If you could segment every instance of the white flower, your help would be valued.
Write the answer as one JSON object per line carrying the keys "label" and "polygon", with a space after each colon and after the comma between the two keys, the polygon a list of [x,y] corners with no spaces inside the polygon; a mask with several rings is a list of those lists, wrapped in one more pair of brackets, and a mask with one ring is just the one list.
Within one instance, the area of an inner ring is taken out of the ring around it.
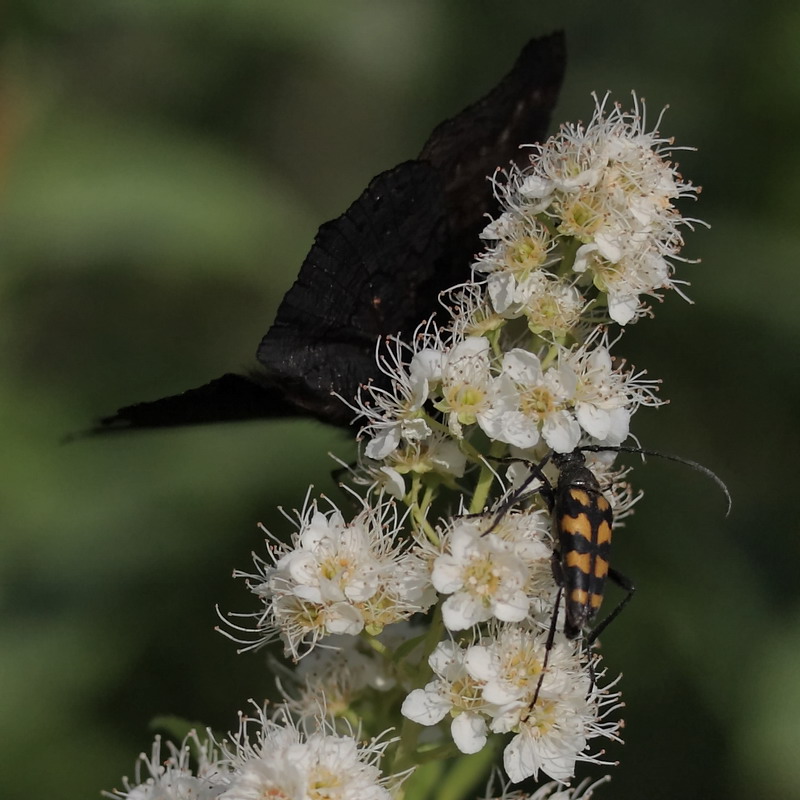
{"label": "white flower", "polygon": [[519,731],[505,748],[503,760],[504,767],[512,782],[517,783],[529,777],[536,779],[540,770],[555,780],[567,782],[574,776],[575,764],[587,746],[587,728],[595,720],[592,711],[576,692],[569,696],[559,697],[547,703],[538,704],[527,719],[521,722]]}
{"label": "white flower", "polygon": [[[676,256],[683,243],[678,226],[692,223],[682,219],[672,202],[677,198],[694,196],[697,191],[688,183],[684,182],[668,158],[671,154],[671,142],[646,129],[645,107],[634,98],[634,111],[624,112],[617,105],[606,115],[603,102],[597,102],[595,114],[589,126],[563,126],[558,137],[560,150],[579,148],[583,152],[593,152],[602,165],[597,181],[582,191],[565,195],[555,207],[569,229],[566,219],[579,219],[584,223],[581,231],[573,227],[569,232],[583,242],[586,250],[576,258],[575,271],[593,270],[595,285],[608,295],[610,317],[623,325],[642,313],[639,298],[640,294],[655,294],[658,289],[674,286],[671,279],[672,268],[667,259]],[[570,213],[576,206],[585,210],[578,214]],[[587,214],[585,208],[595,208],[595,214]],[[547,161],[548,157],[543,150],[542,160]],[[594,259],[586,259],[589,253],[594,253]]]}
{"label": "white flower", "polygon": [[[220,796],[225,791],[226,770],[218,761],[219,755],[211,743],[200,739],[196,731],[190,731],[179,748],[167,741],[166,746],[169,756],[163,758],[161,736],[156,736],[150,755],[142,753],[136,765],[135,778],[132,783],[127,777],[123,782],[126,789],[103,793],[110,798],[124,798],[128,800],[211,800]],[[193,757],[198,763],[194,771],[190,765]]]}
{"label": "white flower", "polygon": [[452,739],[462,753],[476,753],[482,749],[487,739],[486,719],[482,714],[485,705],[480,696],[480,685],[469,677],[464,664],[465,651],[454,642],[446,641],[439,643],[427,661],[437,677],[423,688],[413,690],[404,700],[401,711],[404,716],[413,721],[426,726],[436,725],[449,713],[453,718],[450,728]]}
{"label": "white flower", "polygon": [[451,318],[450,327],[453,341],[459,341],[469,337],[478,336],[484,336],[501,328],[505,323],[505,318],[495,310],[486,294],[485,285],[471,281],[452,288],[442,293],[441,300]]}
{"label": "white flower", "polygon": [[519,622],[527,616],[530,601],[527,594],[528,569],[513,548],[493,533],[483,533],[469,520],[457,520],[446,536],[446,550],[434,562],[431,580],[438,593],[450,595],[441,606],[444,624],[449,630],[463,630],[493,617],[508,622]]}
{"label": "white flower", "polygon": [[634,491],[632,486],[627,480],[627,476],[632,471],[630,467],[615,468],[612,463],[617,453],[609,452],[592,453],[586,452],[586,464],[593,473],[603,488],[603,494],[610,503],[613,512],[614,530],[625,526],[622,520],[631,515],[635,506],[643,496],[642,490]]}
{"label": "white flower", "polygon": [[355,635],[365,629],[374,634],[388,624],[406,618],[426,607],[429,581],[425,564],[412,554],[405,551],[401,535],[403,522],[398,516],[394,502],[378,498],[373,507],[363,501],[363,510],[348,524],[335,506],[327,514],[319,511],[314,501],[297,518],[298,529],[288,546],[265,531],[273,541],[267,547],[274,566],[255,556],[257,570],[253,575],[236,571],[235,576],[247,578],[250,588],[264,603],[265,610],[257,616],[258,643],[270,641],[279,633],[287,651],[297,658],[325,635],[338,634]]}
{"label": "white flower", "polygon": [[[617,720],[605,720],[609,713],[619,707],[619,695],[597,687],[587,669],[581,674],[570,672],[570,679],[549,681],[550,665],[549,661],[541,691],[535,705],[526,709],[515,726],[516,734],[505,748],[503,759],[504,767],[512,782],[517,783],[529,777],[536,778],[540,770],[557,781],[566,782],[573,777],[576,762],[605,763],[598,754],[586,751],[592,738],[601,736],[617,741],[620,724]],[[512,715],[497,715],[492,724],[492,730],[507,730]]]}
{"label": "white flower", "polygon": [[316,731],[305,734],[284,717],[281,723],[269,719],[263,709],[257,708],[254,719],[241,715],[240,728],[229,743],[224,741],[221,746],[230,771],[227,790],[219,796],[225,800],[262,800],[266,798],[335,798],[339,800],[392,800],[389,788],[377,765],[391,740],[382,736],[365,744],[359,742],[352,736],[339,735],[322,719]]}
{"label": "white flower", "polygon": [[496,240],[496,244],[480,254],[474,266],[477,271],[488,273],[488,289],[494,309],[501,314],[505,313],[512,305],[521,301],[516,289],[550,261],[550,252],[556,243],[547,227],[530,214],[530,210],[526,208],[524,212],[516,211],[507,211],[484,229],[481,237],[488,240]]}
{"label": "white flower", "polygon": [[545,272],[540,272],[533,275],[518,287],[518,295],[520,299],[520,313],[527,319],[530,330],[536,334],[549,333],[556,338],[565,336],[577,326],[585,307],[584,299],[576,287]]}
{"label": "white flower", "polygon": [[471,336],[460,342],[442,355],[438,370],[431,365],[431,381],[441,381],[441,399],[434,405],[448,415],[448,423],[451,434],[457,438],[462,438],[464,425],[468,426],[477,422],[491,435],[487,429],[487,421],[497,410],[493,405],[495,395],[489,357],[490,342],[484,337]]}
{"label": "white flower", "polygon": [[630,417],[640,405],[656,406],[662,404],[653,394],[658,382],[645,380],[643,374],[625,368],[625,362],[614,362],[608,348],[607,336],[603,334],[596,345],[593,336],[582,346],[564,354],[562,359],[577,377],[573,398],[576,418],[585,432],[599,442],[614,446],[625,440],[628,436]]}
{"label": "white flower", "polygon": [[529,800],[590,800],[593,796],[596,788],[610,780],[610,776],[605,776],[602,778],[593,782],[589,779],[585,779],[581,783],[574,787],[566,787],[556,782],[552,782],[540,788],[531,796]]}
{"label": "white flower", "polygon": [[387,337],[385,343],[379,341],[375,352],[378,367],[388,380],[390,389],[371,384],[361,387],[354,402],[342,397],[365,421],[359,433],[359,438],[369,438],[364,454],[371,459],[382,460],[404,441],[412,444],[424,441],[431,433],[422,408],[429,395],[430,354],[442,347],[441,333],[432,322],[425,322],[418,327],[412,338],[413,347],[394,337]]}
{"label": "white flower", "polygon": [[366,457],[361,451],[355,466],[336,458],[337,463],[349,474],[349,479],[353,484],[367,487],[367,493],[383,492],[400,501],[404,499],[408,490],[406,475],[418,476],[435,473],[449,486],[455,485],[454,479],[463,477],[467,464],[467,458],[457,442],[445,433],[437,431],[422,441],[412,443],[402,442],[379,462]]}
{"label": "white flower", "polygon": [[489,292],[497,313],[515,315],[525,300],[524,284],[543,268],[561,276],[570,268],[603,293],[610,318],[622,326],[647,313],[641,295],[658,296],[659,289],[674,288],[672,260],[676,260],[683,243],[680,228],[697,220],[683,219],[673,204],[677,198],[697,196],[694,186],[683,180],[670,160],[673,149],[671,141],[647,128],[645,106],[634,97],[634,110],[625,112],[618,106],[606,110],[607,95],[602,101],[595,98],[595,112],[588,125],[563,125],[557,135],[534,147],[527,169],[512,169],[493,180],[503,213],[486,227],[481,237],[492,243],[477,259],[475,269],[488,274]]}
{"label": "white flower", "polygon": [[[546,649],[547,628],[538,630],[522,625],[503,625],[491,629],[489,634],[479,644],[468,647],[465,662],[469,675],[483,684],[482,695],[485,700],[500,707],[519,701],[514,707],[499,710],[491,727],[497,731],[509,730],[518,723],[521,710],[532,702],[538,686],[540,697],[546,698],[561,690],[584,672],[579,648],[566,641],[562,633],[557,635],[549,654]],[[546,673],[542,674],[546,656],[548,661]]]}
{"label": "white flower", "polygon": [[[341,733],[339,716],[344,720],[351,717],[350,711],[353,703],[359,701],[377,702],[376,693],[387,692],[397,685],[399,677],[396,662],[369,645],[364,638],[333,634],[325,640],[325,646],[316,648],[306,656],[290,671],[277,662],[273,666],[273,671],[280,676],[279,685],[284,700],[282,704],[298,722],[305,724],[318,718],[323,698],[326,714]],[[401,621],[384,629],[376,639],[390,654],[406,641],[425,635],[426,629],[423,625]]]}
{"label": "white flower", "polygon": [[460,519],[460,525],[473,527],[477,535],[483,535],[488,529],[496,539],[501,541],[522,561],[538,573],[543,561],[548,563],[544,565],[550,573],[546,592],[554,585],[549,563],[552,553],[552,521],[550,513],[535,509],[527,509],[505,508],[507,501],[512,493],[510,489],[495,503],[494,510],[478,517],[474,516]]}
{"label": "white flower", "polygon": [[443,476],[463,477],[466,465],[466,456],[459,448],[458,443],[440,433],[434,433],[425,442],[421,442],[396,450],[388,456],[386,460],[391,467],[401,475],[410,473],[423,474],[433,472]]}
{"label": "white flower", "polygon": [[648,242],[641,242],[631,237],[627,239],[627,247],[621,249],[609,240],[598,237],[595,242],[582,245],[577,251],[573,269],[578,273],[590,273],[595,285],[601,292],[606,292],[610,318],[622,326],[647,312],[640,302],[640,294],[650,294],[656,296],[655,289],[660,288],[675,288],[670,279],[671,267],[661,254],[650,248]]}
{"label": "white flower", "polygon": [[540,359],[534,354],[516,347],[504,355],[499,383],[507,403],[515,409],[499,418],[495,438],[526,450],[537,444],[540,434],[550,448],[559,452],[569,452],[576,447],[580,439],[580,426],[569,409],[573,400],[577,379],[571,367],[565,362],[542,371]]}
{"label": "white flower", "polygon": [[504,751],[504,768],[514,783],[542,772],[561,782],[572,778],[576,761],[603,763],[598,756],[587,751],[587,744],[598,735],[618,741],[619,722],[604,719],[619,706],[617,694],[598,688],[582,656],[580,643],[571,642],[559,632],[548,655],[546,646],[547,629],[523,625],[496,624],[490,626],[482,641],[465,649],[450,641],[440,643],[428,660],[436,677],[423,688],[412,691],[403,703],[402,712],[408,719],[427,726],[436,725],[449,714],[453,719],[450,728],[454,742],[463,753],[477,752],[485,744],[487,727],[495,733],[515,733]]}
{"label": "white flower", "polygon": [[595,789],[610,780],[610,775],[593,782],[589,778],[574,787],[566,787],[560,782],[551,782],[541,787],[531,794],[520,790],[512,790],[509,785],[502,786],[502,795],[495,795],[493,787],[493,780],[490,780],[485,796],[480,800],[589,800],[593,797]]}
{"label": "white flower", "polygon": [[485,744],[487,727],[493,732],[515,734],[504,750],[504,766],[511,780],[517,783],[542,771],[553,779],[564,782],[571,778],[577,761],[603,763],[597,755],[587,750],[590,741],[600,735],[618,741],[619,722],[605,719],[617,707],[619,695],[597,685],[596,681],[603,676],[595,656],[593,672],[584,658],[581,643],[569,640],[558,630],[549,651],[547,647],[550,619],[545,618],[538,624],[491,623],[478,643],[464,648],[450,641],[440,643],[428,661],[436,676],[423,688],[412,691],[403,703],[402,714],[412,720],[426,726],[435,725],[451,714],[451,735],[461,752],[476,752]]}
{"label": "white flower", "polygon": [[369,485],[381,488],[391,496],[398,500],[402,500],[406,492],[406,486],[402,474],[397,470],[391,467],[385,466],[379,466],[375,472],[376,480]]}

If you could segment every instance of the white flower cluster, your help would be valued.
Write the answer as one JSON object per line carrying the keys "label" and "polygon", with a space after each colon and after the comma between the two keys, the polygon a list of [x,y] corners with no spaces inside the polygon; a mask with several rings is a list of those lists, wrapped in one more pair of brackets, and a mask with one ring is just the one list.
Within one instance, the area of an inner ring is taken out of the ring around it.
{"label": "white flower cluster", "polygon": [[[219,797],[224,789],[219,777],[221,768],[217,749],[207,740],[202,740],[193,730],[179,748],[170,742],[166,742],[167,758],[163,758],[161,737],[156,736],[150,754],[142,753],[137,761],[133,780],[123,778],[123,789],[102,793],[109,798],[126,798],[130,800],[208,800]],[[197,766],[192,768],[193,760]]]}
{"label": "white flower cluster", "polygon": [[[429,417],[429,406],[441,413],[451,445],[468,436],[476,426],[493,441],[508,444],[538,460],[532,449],[540,445],[560,453],[570,452],[586,438],[597,444],[616,446],[628,437],[630,417],[640,405],[659,405],[654,393],[656,384],[612,357],[606,333],[601,329],[582,343],[569,346],[553,343],[535,348],[513,346],[498,356],[487,336],[468,335],[458,339],[458,325],[436,331],[436,347],[428,346],[428,336],[418,335],[408,363],[395,362],[395,371],[390,375],[394,388],[414,384],[413,401],[404,405],[405,395],[396,390],[390,414],[387,390],[367,386],[356,405],[365,422],[360,435],[368,439],[364,455],[375,461],[385,460],[383,471],[396,479],[398,474],[430,471],[430,464],[415,467],[414,456],[422,452],[421,444],[444,453],[441,426]],[[435,471],[460,477],[464,470],[464,454],[439,459]]]}
{"label": "white flower cluster", "polygon": [[298,529],[287,546],[267,531],[269,562],[255,555],[255,573],[234,572],[235,577],[246,577],[251,590],[264,602],[264,610],[256,614],[256,646],[281,637],[287,653],[298,659],[322,637],[338,634],[356,635],[364,631],[376,636],[387,625],[407,618],[428,608],[435,600],[427,579],[425,564],[405,546],[404,530],[394,501],[379,499],[370,506],[364,501],[362,510],[349,524],[334,505],[327,514],[319,510],[315,501],[308,503],[296,521]]}
{"label": "white flower cluster", "polygon": [[[666,159],[670,142],[647,130],[639,105],[630,113],[598,103],[589,126],[564,126],[557,136],[533,148],[529,168],[509,171],[495,188],[504,210],[482,233],[488,248],[478,257],[472,280],[445,293],[446,322],[423,321],[410,340],[392,337],[377,346],[377,359],[385,381],[365,387],[351,404],[362,420],[360,463],[350,471],[354,483],[368,487],[350,521],[332,502],[325,512],[311,499],[292,521],[295,530],[288,543],[267,531],[267,557],[255,556],[255,570],[240,573],[262,605],[238,631],[251,634],[250,647],[279,639],[299,668],[287,684],[283,709],[296,725],[278,733],[263,718],[257,746],[240,737],[235,751],[222,747],[222,760],[238,774],[235,798],[261,797],[256,788],[305,778],[287,772],[338,749],[365,786],[358,797],[384,797],[385,785],[361,762],[357,745],[329,742],[336,728],[301,738],[297,727],[312,724],[322,695],[328,713],[378,736],[392,715],[401,732],[396,743],[375,745],[374,758],[391,747],[393,763],[411,769],[430,751],[476,753],[493,737],[504,737],[504,771],[515,784],[541,772],[566,785],[579,761],[603,763],[592,742],[599,737],[618,742],[619,695],[601,681],[605,672],[581,639],[567,639],[553,566],[552,516],[541,491],[544,474],[555,484],[557,457],[582,447],[615,448],[628,438],[632,416],[640,406],[657,406],[656,383],[612,353],[622,334],[611,340],[608,324],[625,325],[648,312],[641,297],[674,286],[672,262],[677,259],[683,223],[672,201],[695,193]],[[638,499],[609,452],[582,452],[619,521]],[[594,785],[541,791],[533,797],[589,798]],[[265,768],[263,754],[299,748],[298,754]],[[522,497],[517,487],[533,474],[538,479]],[[515,462],[501,478],[502,459]],[[331,790],[313,796],[349,797]],[[170,768],[183,769],[175,753]]]}
{"label": "white flower cluster", "polygon": [[[440,733],[465,753],[476,753],[486,744],[489,733],[514,734],[505,750],[504,766],[514,782],[542,772],[564,782],[573,775],[576,761],[599,761],[586,747],[597,735],[617,740],[618,722],[605,720],[619,697],[597,685],[598,658],[590,665],[580,642],[570,642],[559,632],[549,652],[545,645],[558,592],[551,566],[550,514],[535,508],[452,518],[426,540],[419,533],[406,549],[392,501],[377,501],[373,509],[366,507],[347,525],[337,509],[323,515],[312,503],[299,517],[302,526],[289,546],[272,543],[272,565],[256,557],[257,573],[247,575],[251,590],[265,603],[254,628],[260,642],[280,637],[288,654],[314,660],[302,668],[302,689],[285,704],[297,720],[311,719],[322,696],[330,712],[343,712],[370,688],[385,692],[398,687],[403,694],[402,714],[423,726],[435,726],[449,714],[453,723]],[[446,633],[426,661],[435,678],[423,688],[413,689],[413,680],[401,679],[369,652],[341,642],[363,632],[371,635],[376,647],[394,652],[401,640],[415,637],[407,622],[382,628],[438,601]],[[470,644],[463,648],[450,637],[464,633]],[[342,649],[318,651],[317,643]]]}
{"label": "white flower cluster", "polygon": [[558,592],[550,564],[549,521],[541,511],[504,514],[495,525],[495,517],[456,519],[442,538],[439,555],[432,562],[431,581],[444,600],[441,607],[443,621],[452,638],[461,631],[469,631],[460,644],[449,636],[439,643],[427,660],[434,678],[406,696],[401,713],[423,726],[436,726],[448,716],[450,737],[462,753],[476,753],[485,746],[489,733],[514,734],[504,750],[504,769],[514,783],[542,772],[562,782],[572,778],[577,760],[603,763],[587,749],[590,740],[600,735],[617,741],[618,721],[605,719],[618,705],[618,695],[598,686],[599,658],[590,665],[580,642],[570,641],[558,631],[549,650],[546,645]]}
{"label": "white flower cluster", "polygon": [[425,634],[428,628],[424,625],[400,621],[386,628],[374,638],[334,635],[326,638],[323,646],[312,649],[290,670],[281,664],[273,663],[284,698],[283,707],[299,724],[312,725],[320,714],[320,699],[324,698],[325,711],[338,731],[342,723],[346,733],[351,725],[350,711],[354,705],[372,704],[381,711],[386,703],[387,693],[394,691],[403,681],[395,661],[385,657],[385,653],[395,653],[400,646]]}
{"label": "white flower cluster", "polygon": [[574,326],[588,301],[580,292],[593,284],[598,294],[593,299],[603,307],[614,322],[624,325],[647,312],[641,295],[657,296],[658,289],[673,288],[672,263],[683,243],[679,227],[695,222],[681,217],[673,203],[679,197],[694,197],[698,191],[682,178],[668,159],[672,152],[671,141],[660,137],[657,130],[647,131],[644,104],[634,99],[634,111],[626,112],[616,105],[606,114],[606,98],[597,105],[590,125],[562,125],[559,134],[534,147],[529,168],[512,168],[495,187],[504,210],[481,234],[490,245],[478,258],[475,269],[488,275],[489,293],[496,311],[506,316],[526,316],[533,332],[549,330],[558,335]]}
{"label": "white flower cluster", "polygon": [[[137,764],[134,781],[124,780],[124,789],[106,793],[106,797],[130,800],[260,800],[264,798],[334,798],[338,800],[391,800],[390,788],[399,781],[383,777],[377,764],[392,740],[383,736],[362,744],[352,735],[341,736],[335,733],[324,720],[318,720],[318,729],[307,734],[281,714],[279,722],[269,718],[264,710],[256,706],[255,717],[240,716],[240,729],[230,740],[216,744],[209,740],[202,741],[195,731],[191,732],[180,748],[168,744],[168,757],[162,761],[160,739],[156,739],[151,755],[142,754]],[[197,763],[193,771],[191,764],[193,760]]]}

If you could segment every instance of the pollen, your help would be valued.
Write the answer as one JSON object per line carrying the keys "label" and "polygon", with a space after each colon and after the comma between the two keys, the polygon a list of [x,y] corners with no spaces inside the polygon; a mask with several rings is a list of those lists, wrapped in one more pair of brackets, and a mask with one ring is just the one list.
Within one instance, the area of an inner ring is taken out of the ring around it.
{"label": "pollen", "polygon": [[508,265],[514,273],[524,275],[543,266],[547,256],[547,249],[545,243],[538,239],[526,236],[521,238],[508,248],[506,259]]}
{"label": "pollen", "polygon": [[447,405],[458,417],[461,424],[472,424],[475,420],[475,414],[485,406],[487,399],[486,392],[480,387],[468,384],[461,384],[450,388],[447,394]]}
{"label": "pollen", "polygon": [[534,738],[538,738],[547,734],[555,725],[557,720],[556,715],[556,705],[553,701],[544,699],[539,697],[534,708],[532,709],[525,723],[525,725],[529,732]]}
{"label": "pollen", "polygon": [[604,211],[602,198],[597,194],[592,192],[584,192],[558,205],[562,221],[558,229],[562,235],[572,236],[584,243],[592,241],[595,233],[604,225],[606,218]]}
{"label": "pollen", "polygon": [[520,651],[506,667],[505,677],[512,683],[520,687],[530,685],[541,673],[543,669],[542,661],[529,649],[527,652]]}
{"label": "pollen", "polygon": [[501,583],[501,575],[490,559],[483,559],[472,562],[465,572],[464,579],[464,585],[472,594],[483,597],[487,599],[496,594]]}
{"label": "pollen", "polygon": [[453,713],[455,714],[465,710],[482,707],[485,703],[482,697],[482,687],[481,683],[475,680],[468,675],[465,675],[451,683],[449,694],[453,704]]}
{"label": "pollen", "polygon": [[557,409],[556,400],[552,393],[547,387],[539,385],[532,387],[520,395],[520,410],[527,416],[536,418],[545,416]]}

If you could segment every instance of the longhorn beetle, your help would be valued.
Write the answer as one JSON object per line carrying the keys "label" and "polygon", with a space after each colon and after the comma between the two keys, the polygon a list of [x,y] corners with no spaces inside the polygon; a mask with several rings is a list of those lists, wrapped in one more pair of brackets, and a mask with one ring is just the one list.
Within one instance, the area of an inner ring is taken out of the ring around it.
{"label": "longhorn beetle", "polygon": [[[557,615],[562,593],[565,597],[565,619],[564,632],[568,639],[575,639],[589,628],[601,605],[607,577],[628,593],[611,613],[588,633],[586,644],[588,649],[600,634],[616,617],[632,598],[635,588],[631,581],[610,566],[610,551],[613,528],[613,518],[611,506],[601,489],[597,478],[585,462],[584,452],[626,452],[659,457],[685,464],[711,477],[721,488],[727,498],[729,514],[731,506],[731,497],[726,485],[714,472],[698,463],[688,459],[634,447],[585,445],[563,454],[552,451],[538,464],[525,462],[532,473],[501,508],[490,530],[496,526],[507,510],[519,500],[535,479],[542,484],[538,490],[553,515],[558,542],[553,554],[553,573],[559,588],[553,616],[547,640],[543,668],[531,707],[536,703],[555,635]],[[549,461],[560,470],[555,488],[542,470]]]}

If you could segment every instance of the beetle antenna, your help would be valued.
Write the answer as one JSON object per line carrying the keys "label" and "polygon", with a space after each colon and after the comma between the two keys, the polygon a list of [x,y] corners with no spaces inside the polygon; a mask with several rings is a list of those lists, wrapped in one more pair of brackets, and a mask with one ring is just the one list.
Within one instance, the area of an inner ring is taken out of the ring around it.
{"label": "beetle antenna", "polygon": [[603,452],[607,451],[631,453],[662,458],[684,464],[695,470],[704,474],[713,480],[725,495],[727,503],[726,518],[730,513],[732,506],[732,497],[725,482],[712,470],[695,461],[678,456],[625,445],[611,447],[598,445],[585,445],[575,449],[585,452]]}

